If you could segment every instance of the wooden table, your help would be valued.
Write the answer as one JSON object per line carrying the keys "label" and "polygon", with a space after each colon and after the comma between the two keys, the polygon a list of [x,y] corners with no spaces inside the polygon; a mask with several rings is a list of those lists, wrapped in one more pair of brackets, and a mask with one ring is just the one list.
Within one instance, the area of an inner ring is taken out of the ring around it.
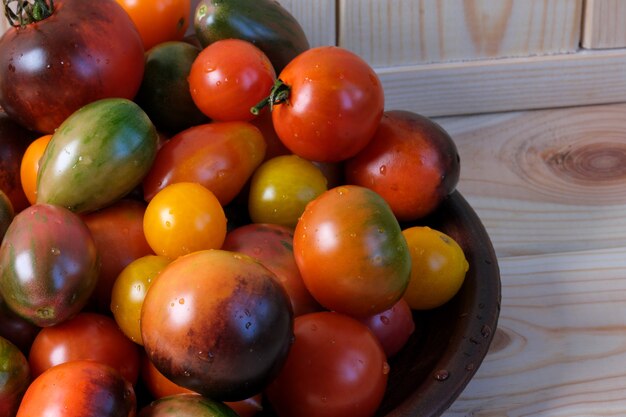
{"label": "wooden table", "polygon": [[499,261],[502,285],[502,307],[497,331],[487,357],[466,389],[444,415],[448,417],[545,416],[626,416],[626,104],[607,105],[435,119],[455,138],[461,156],[462,168],[459,189],[477,212],[491,237]]}

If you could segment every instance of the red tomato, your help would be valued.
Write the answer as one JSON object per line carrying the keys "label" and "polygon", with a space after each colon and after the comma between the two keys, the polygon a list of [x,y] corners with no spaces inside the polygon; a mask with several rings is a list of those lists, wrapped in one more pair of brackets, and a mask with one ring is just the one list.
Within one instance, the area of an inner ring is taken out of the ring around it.
{"label": "red tomato", "polygon": [[323,309],[311,295],[304,284],[293,255],[293,229],[283,226],[271,224],[248,224],[232,230],[226,236],[222,249],[231,251],[240,252],[255,258],[276,275],[289,295],[295,316]]}
{"label": "red tomato", "polygon": [[173,41],[182,40],[189,25],[189,21],[191,12],[191,0],[116,0],[130,16],[140,34],[144,47],[146,51],[160,43],[168,41]]}
{"label": "red tomato", "polygon": [[369,317],[359,320],[363,323],[371,330],[381,343],[387,357],[393,356],[401,350],[407,342],[412,333],[415,331],[415,323],[413,318],[412,311],[404,298],[401,298],[398,302],[389,309],[385,311]]}
{"label": "red tomato", "polygon": [[132,99],[138,90],[143,77],[144,65],[144,50],[141,38],[131,19],[121,6],[113,0],[86,1],[80,0],[55,0],[52,13],[42,20],[19,27],[11,27],[0,40],[0,105],[12,118],[25,127],[43,133],[51,133],[71,114],[88,103],[102,98],[113,97]]}
{"label": "red tomato", "polygon": [[75,417],[133,417],[136,412],[136,396],[132,385],[113,368],[105,364],[93,361],[83,360],[77,360],[64,363],[50,368],[34,380],[28,388],[22,400],[16,417],[52,416]]}
{"label": "red tomato", "polygon": [[375,136],[365,148],[345,164],[347,182],[371,188],[378,193],[388,202],[399,221],[409,221],[424,217],[436,209],[439,205],[456,187],[460,174],[460,160],[455,143],[448,133],[436,123],[427,117],[407,111],[390,111],[385,113]]}
{"label": "red tomato", "polygon": [[373,416],[380,404],[384,395],[390,369],[384,352],[379,342],[366,326],[354,319],[338,313],[328,312],[318,312],[300,316],[295,319],[294,331],[295,341],[290,350],[286,363],[277,377],[266,390],[266,396],[279,417],[368,417]]}
{"label": "red tomato", "polygon": [[266,54],[250,42],[239,39],[223,39],[212,43],[203,49],[195,60],[191,68],[188,79],[192,98],[198,108],[206,115],[213,120],[226,121],[244,121],[251,120],[254,116],[250,109],[266,97],[271,89],[276,76],[273,66]]}
{"label": "red tomato", "polygon": [[294,235],[294,255],[305,285],[316,300],[328,309],[354,316],[369,316],[386,310],[399,300],[408,285],[411,269],[411,260],[408,247],[397,220],[382,197],[367,188],[349,185],[336,187],[324,193],[308,204],[296,227]]}
{"label": "red tomato", "polygon": [[144,194],[146,201],[150,201],[155,194],[168,185],[178,182],[198,182],[213,192],[222,205],[227,205],[241,190],[256,168],[264,159],[266,148],[265,141],[259,129],[247,122],[214,122],[193,127],[179,133],[166,142],[158,152],[152,167],[143,183]]}
{"label": "red tomato", "polygon": [[135,200],[122,200],[108,207],[82,216],[93,237],[99,254],[100,266],[100,272],[97,284],[90,301],[90,307],[101,313],[110,313],[111,294],[114,283],[121,271],[134,260],[153,253],[145,238],[143,230],[143,218],[146,207],[145,203]]}
{"label": "red tomato", "polygon": [[324,46],[307,50],[296,57],[284,68],[278,78],[285,84],[280,87],[280,92],[273,91],[270,100],[272,104],[272,118],[276,132],[283,143],[294,153],[306,159],[323,162],[335,162],[347,159],[363,149],[372,138],[382,117],[384,106],[384,94],[382,84],[373,69],[359,56],[343,48],[331,46]]}
{"label": "red tomato", "polygon": [[83,312],[60,324],[42,329],[33,342],[29,356],[29,361],[32,375],[36,377],[51,367],[63,363],[76,360],[91,360],[106,364],[114,368],[128,381],[132,384],[137,383],[140,367],[140,356],[138,346],[128,339],[121,331],[114,320],[101,314]]}

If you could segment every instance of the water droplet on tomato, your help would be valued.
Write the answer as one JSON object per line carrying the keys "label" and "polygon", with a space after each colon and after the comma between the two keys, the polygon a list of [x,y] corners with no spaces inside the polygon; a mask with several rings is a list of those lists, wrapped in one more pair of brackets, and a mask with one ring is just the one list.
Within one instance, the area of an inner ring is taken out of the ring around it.
{"label": "water droplet on tomato", "polygon": [[382,165],[381,167],[380,165],[379,171],[381,175],[386,175],[386,171],[387,169],[386,165]]}
{"label": "water droplet on tomato", "polygon": [[381,315],[380,317],[380,321],[385,325],[389,325],[390,324],[390,320],[387,316]]}
{"label": "water droplet on tomato", "polygon": [[178,300],[179,304],[184,305],[185,301],[184,298],[182,298]]}
{"label": "water droplet on tomato", "polygon": [[445,370],[439,370],[435,372],[433,376],[436,380],[440,381],[444,381],[448,379],[450,375],[449,371]]}
{"label": "water droplet on tomato", "polygon": [[50,250],[51,254],[55,256],[59,256],[61,253],[60,249],[53,247]]}
{"label": "water droplet on tomato", "polygon": [[386,362],[384,362],[383,367],[383,375],[386,375],[390,373],[390,365]]}
{"label": "water droplet on tomato", "polygon": [[252,323],[250,322],[248,322],[245,324],[245,328],[248,329],[252,326]]}

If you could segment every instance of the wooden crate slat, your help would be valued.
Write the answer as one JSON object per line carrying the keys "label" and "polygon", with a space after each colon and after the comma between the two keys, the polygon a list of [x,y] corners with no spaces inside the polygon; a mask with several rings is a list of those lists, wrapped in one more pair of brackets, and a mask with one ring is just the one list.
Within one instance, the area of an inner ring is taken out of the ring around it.
{"label": "wooden crate slat", "polygon": [[584,18],[582,32],[582,47],[591,49],[614,48],[626,47],[626,2],[623,0],[587,0],[585,5]]}

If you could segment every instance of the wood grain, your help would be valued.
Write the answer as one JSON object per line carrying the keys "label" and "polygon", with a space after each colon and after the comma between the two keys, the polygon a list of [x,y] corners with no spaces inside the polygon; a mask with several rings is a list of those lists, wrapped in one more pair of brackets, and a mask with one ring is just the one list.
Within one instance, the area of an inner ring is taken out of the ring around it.
{"label": "wood grain", "polygon": [[578,49],[583,0],[462,0],[392,0],[388,1],[372,0],[339,0],[339,45],[353,50],[375,67],[506,57],[515,57],[573,52]]}
{"label": "wood grain", "polygon": [[623,24],[626,19],[626,3],[622,0],[586,0],[583,21],[581,46],[585,48],[597,49],[608,48],[619,48],[626,47],[626,25]]}

